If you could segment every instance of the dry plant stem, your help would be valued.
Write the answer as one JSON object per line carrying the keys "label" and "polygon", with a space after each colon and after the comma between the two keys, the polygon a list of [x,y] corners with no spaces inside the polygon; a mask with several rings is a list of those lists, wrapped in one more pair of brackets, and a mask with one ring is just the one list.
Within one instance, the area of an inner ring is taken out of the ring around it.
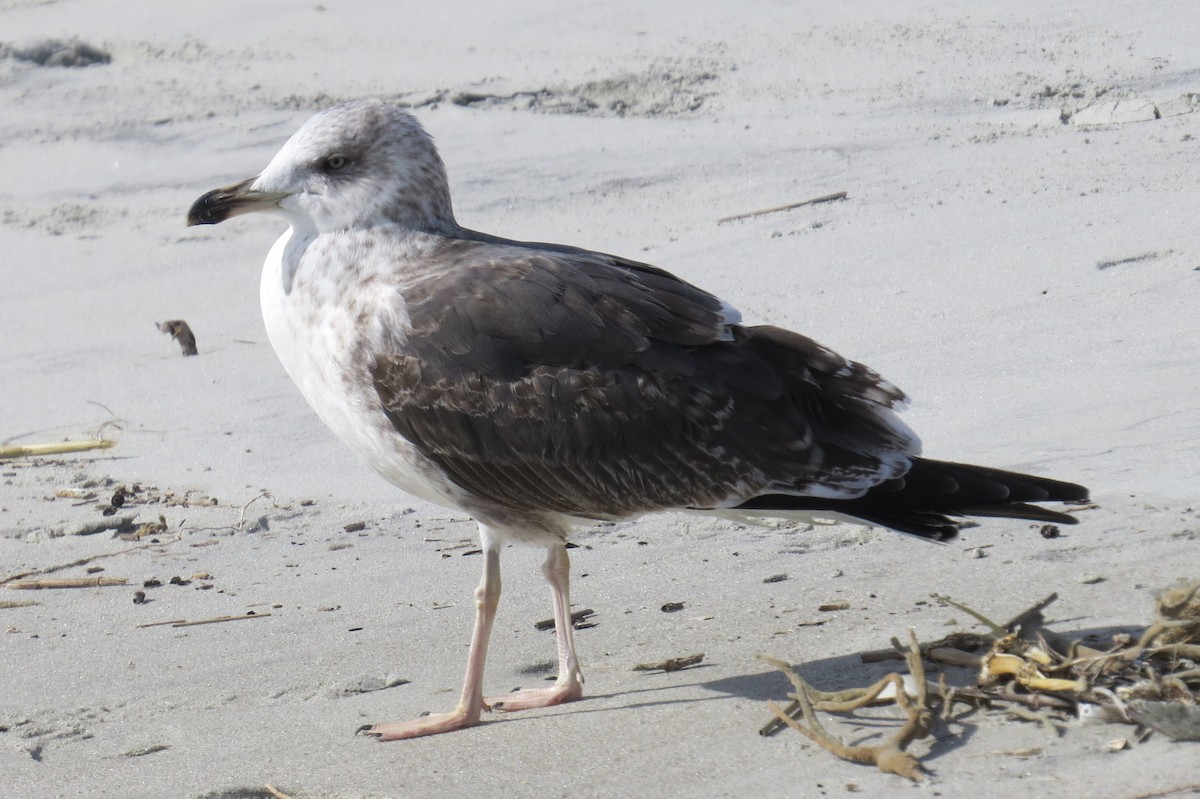
{"label": "dry plant stem", "polygon": [[691,655],[668,659],[656,662],[638,664],[632,667],[632,671],[659,671],[668,672],[677,671],[698,664],[703,661],[704,653],[699,653]]}
{"label": "dry plant stem", "polygon": [[266,784],[264,789],[276,799],[293,799],[290,796],[280,791],[271,784]]}
{"label": "dry plant stem", "polygon": [[[571,613],[569,622],[573,625],[595,614],[594,609],[586,608]],[[555,630],[555,620],[551,618],[535,622],[535,630],[542,631]],[[468,541],[461,545],[457,545],[443,548],[439,551],[461,548],[474,545],[475,541]]]}
{"label": "dry plant stem", "polygon": [[[944,723],[949,723],[955,720],[952,713],[954,704],[959,700],[959,689],[952,688],[947,681],[945,673],[943,672],[939,674],[937,686],[936,686],[940,703],[941,717]],[[965,705],[974,706],[969,702],[964,702]]]}
{"label": "dry plant stem", "polygon": [[242,620],[263,618],[270,617],[272,613],[256,613],[258,614],[248,615],[224,616],[207,619],[192,621],[187,621],[172,623],[171,627],[178,627],[193,626]]}
{"label": "dry plant stem", "polygon": [[1023,611],[1003,625],[1003,629],[1007,631],[1017,631],[1022,626],[1028,622],[1033,622],[1035,627],[1040,626],[1042,621],[1041,612],[1047,607],[1058,599],[1057,593],[1052,593],[1029,608]]}
{"label": "dry plant stem", "polygon": [[1067,711],[1072,711],[1076,708],[1074,703],[1056,696],[1044,694],[1018,694],[1014,693],[987,691],[974,688],[955,688],[954,693],[954,698],[959,701],[986,702],[1011,702],[1035,709],[1044,708]]}
{"label": "dry plant stem", "polygon": [[1200,660],[1200,644],[1169,644],[1164,646],[1150,648],[1146,653],[1152,655],[1165,654],[1176,659],[1184,658],[1194,660]]}
{"label": "dry plant stem", "polygon": [[[924,779],[920,765],[913,756],[901,750],[913,739],[918,723],[915,715],[910,715],[909,720],[891,740],[879,746],[849,746],[828,734],[818,720],[803,690],[796,694],[806,727],[785,713],[774,701],[767,704],[781,722],[792,728],[841,759],[862,764],[873,764],[886,773],[894,773],[917,782]],[[902,684],[898,689],[903,697]],[[899,675],[892,676],[899,681]]]}
{"label": "dry plant stem", "polygon": [[[36,575],[47,574],[78,566],[86,565],[92,562],[156,546],[160,546],[168,541],[161,541],[142,544],[116,551],[87,557],[63,564],[52,566],[8,576],[0,579],[0,585],[5,585],[24,578]],[[179,540],[175,538],[170,540]]]}
{"label": "dry plant stem", "polygon": [[[968,650],[989,648],[995,640],[993,636],[973,633],[955,633],[933,642],[922,644],[922,651],[927,659],[954,665],[979,665],[971,662],[958,663],[959,660],[979,659]],[[892,660],[903,660],[906,656],[906,650],[893,638],[893,647],[888,649],[874,650],[859,655],[862,663],[871,663]]]}
{"label": "dry plant stem", "polygon": [[1040,625],[1040,612],[1058,599],[1056,592],[1051,594],[1015,616],[1004,624],[998,624],[983,614],[964,604],[953,600],[949,597],[935,593],[930,596],[941,603],[952,607],[970,615],[988,628],[993,636],[1001,638],[1025,624],[1032,621]]}
{"label": "dry plant stem", "polygon": [[820,196],[815,198],[754,211],[728,216],[717,220],[718,224],[726,222],[755,217],[788,210],[808,205],[837,201],[846,199],[847,191],[840,191],[834,193]]}
{"label": "dry plant stem", "polygon": [[[894,684],[890,674],[873,685],[866,688],[849,689],[829,694],[814,688],[801,680],[799,684],[792,682],[798,694],[803,692],[815,710],[834,713],[850,712],[879,701],[879,694]],[[794,698],[783,708],[783,712],[793,720],[802,708],[802,703]],[[765,736],[771,734],[781,726],[779,719],[773,719],[760,729],[760,734]]]}
{"label": "dry plant stem", "polygon": [[32,580],[23,580],[9,583],[8,587],[12,589],[34,590],[43,589],[83,588],[126,585],[127,578],[115,577],[84,577],[82,578],[56,578]]}
{"label": "dry plant stem", "polygon": [[1093,656],[1071,658],[1062,665],[1077,669],[1080,673],[1090,678],[1127,668],[1134,662],[1142,659],[1162,656],[1174,660],[1183,659],[1196,660],[1200,659],[1200,644],[1171,644],[1147,647],[1139,644],[1122,649],[1118,649]]}
{"label": "dry plant stem", "polygon": [[932,661],[954,666],[977,668],[982,664],[983,658],[975,654],[947,647],[938,647],[928,650],[925,656]]}
{"label": "dry plant stem", "polygon": [[886,773],[894,773],[914,781],[922,781],[924,777],[919,761],[903,749],[915,740],[925,737],[929,734],[933,718],[927,707],[927,686],[919,644],[914,633],[910,631],[910,647],[906,658],[918,692],[916,700],[909,700],[902,675],[892,673],[868,689],[861,691],[858,698],[846,703],[846,709],[855,709],[870,703],[889,685],[894,686],[896,703],[906,714],[907,720],[892,738],[877,746],[848,746],[827,733],[816,716],[810,697],[814,690],[786,664],[772,658],[763,658],[782,670],[797,690],[793,697],[799,705],[804,723],[799,723],[773,702],[768,705],[779,720],[842,759],[863,764],[873,764]]}
{"label": "dry plant stem", "polygon": [[[888,676],[873,685],[865,688],[855,688],[832,692],[822,691],[811,686],[791,670],[790,666],[781,660],[760,654],[761,659],[783,672],[791,682],[796,692],[804,694],[817,709],[827,712],[845,712],[870,704],[892,682]],[[760,735],[769,736],[784,725],[779,719],[775,718],[766,723],[759,731]],[[794,718],[801,709],[801,703],[794,698],[782,711],[789,717]],[[869,697],[865,701],[861,701],[864,697]]]}
{"label": "dry plant stem", "polygon": [[979,612],[961,603],[957,602],[946,596],[934,593],[929,596],[941,603],[959,610],[971,616],[981,623],[988,627],[992,634],[998,638],[1004,636],[1007,632],[1007,630]]}
{"label": "dry plant stem", "polygon": [[0,447],[0,459],[27,457],[33,457],[47,455],[72,453],[97,449],[106,449],[115,445],[114,440],[102,439],[85,441],[45,443],[46,444],[13,445]]}
{"label": "dry plant stem", "polygon": [[239,519],[234,528],[242,531],[245,521],[245,514],[249,507],[260,499],[266,498],[274,501],[273,495],[269,491],[263,490],[259,494],[252,498],[243,505],[240,510]]}

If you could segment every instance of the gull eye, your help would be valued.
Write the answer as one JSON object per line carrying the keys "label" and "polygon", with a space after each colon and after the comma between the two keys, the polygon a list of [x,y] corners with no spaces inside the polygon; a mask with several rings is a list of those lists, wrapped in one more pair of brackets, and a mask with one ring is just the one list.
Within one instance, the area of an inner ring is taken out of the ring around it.
{"label": "gull eye", "polygon": [[334,154],[326,158],[323,165],[327,171],[335,172],[344,168],[348,164],[348,159],[344,156],[340,154]]}

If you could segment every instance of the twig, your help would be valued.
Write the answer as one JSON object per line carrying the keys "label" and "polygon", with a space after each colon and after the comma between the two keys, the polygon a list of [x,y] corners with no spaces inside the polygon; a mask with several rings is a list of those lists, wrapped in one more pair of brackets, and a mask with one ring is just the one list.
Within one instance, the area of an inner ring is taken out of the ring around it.
{"label": "twig", "polygon": [[1015,632],[1028,622],[1033,622],[1035,627],[1040,626],[1043,620],[1040,612],[1058,599],[1057,593],[1052,593],[1029,608],[1023,611],[1004,624],[1003,628],[1007,631]]}
{"label": "twig", "polygon": [[954,688],[954,695],[956,699],[965,699],[980,702],[1011,702],[1035,709],[1046,708],[1067,711],[1074,711],[1075,703],[1050,694],[1021,694],[1009,692],[988,691],[967,687]]}
{"label": "twig", "polygon": [[94,439],[92,440],[21,445],[12,445],[0,447],[0,459],[6,459],[72,453],[96,449],[106,449],[115,445],[115,441],[107,439]]}
{"label": "twig", "polygon": [[953,666],[979,668],[983,662],[983,658],[975,654],[948,647],[936,647],[927,651],[926,657],[933,661]]}
{"label": "twig", "polygon": [[895,660],[903,660],[903,655],[892,648],[876,650],[861,653],[860,660],[863,663],[874,663]]}
{"label": "twig", "polygon": [[785,663],[772,658],[759,656],[782,670],[797,690],[791,695],[799,706],[804,722],[800,723],[773,702],[767,704],[778,720],[799,732],[839,758],[852,762],[876,765],[882,772],[898,774],[916,782],[924,779],[923,769],[915,757],[904,751],[909,744],[930,734],[933,716],[927,705],[928,691],[920,649],[914,633],[909,631],[910,645],[905,657],[916,687],[916,700],[909,698],[903,677],[895,673],[888,675],[873,686],[861,690],[861,696],[837,709],[843,712],[861,707],[876,701],[889,686],[895,688],[894,700],[908,718],[894,736],[878,746],[850,746],[827,734],[816,715],[810,694],[818,693]]}
{"label": "twig", "polygon": [[[954,665],[978,666],[978,662],[971,662],[967,659],[977,656],[971,654],[971,650],[980,650],[990,648],[995,639],[990,636],[967,632],[958,632],[933,642],[922,644],[921,649],[925,657],[929,659]],[[893,646],[887,649],[869,651],[861,654],[860,659],[864,664],[892,660],[903,660],[906,655],[904,649],[894,637]]]}
{"label": "twig", "polygon": [[48,574],[78,566],[86,565],[94,561],[108,558],[160,545],[164,542],[152,543],[154,542],[135,546],[112,552],[87,557],[63,564],[43,568],[8,576],[0,579],[0,585],[5,585],[27,577],[44,574]]}
{"label": "twig", "polygon": [[717,224],[749,218],[761,216],[809,205],[843,200],[848,196],[846,191],[837,192],[801,201],[768,208],[724,217],[717,220]]}
{"label": "twig", "polygon": [[989,628],[992,634],[998,638],[1003,637],[1007,632],[1006,628],[996,623],[981,613],[961,603],[957,602],[946,596],[935,593],[929,596],[939,602],[957,609],[971,616]]}
{"label": "twig", "polygon": [[178,627],[193,626],[233,621],[269,617],[273,614],[269,613],[254,613],[243,615],[235,615],[223,616],[200,620],[178,622],[171,625],[173,627]]}
{"label": "twig", "polygon": [[265,789],[276,799],[293,799],[290,796],[280,791],[271,784],[266,784]]}
{"label": "twig", "polygon": [[270,499],[274,505],[274,499],[272,493],[267,490],[262,490],[259,494],[255,496],[248,501],[241,507],[238,522],[234,526],[236,530],[241,531],[244,525],[246,512],[249,507],[260,499],[265,498]]}
{"label": "twig", "polygon": [[[593,609],[587,608],[571,613],[570,618],[570,624],[573,626],[596,613]],[[535,623],[535,629],[539,631],[555,630],[555,620],[552,618],[539,621]]]}
{"label": "twig", "polygon": [[632,667],[632,671],[659,671],[668,672],[677,671],[698,664],[703,661],[704,653],[698,653],[692,655],[667,659],[656,662],[638,664]]}
{"label": "twig", "polygon": [[21,580],[7,584],[10,589],[25,590],[100,587],[124,585],[128,582],[126,578],[118,577],[100,577],[58,578],[31,580]]}

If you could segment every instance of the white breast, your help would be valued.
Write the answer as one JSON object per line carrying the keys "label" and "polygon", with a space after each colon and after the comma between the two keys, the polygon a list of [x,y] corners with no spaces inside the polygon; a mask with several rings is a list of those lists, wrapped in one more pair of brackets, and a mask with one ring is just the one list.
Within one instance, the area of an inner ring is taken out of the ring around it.
{"label": "white breast", "polygon": [[357,347],[362,347],[362,319],[373,325],[403,322],[403,300],[383,282],[373,282],[370,287],[355,285],[354,297],[338,297],[337,281],[317,279],[299,270],[312,268],[312,262],[304,263],[303,255],[315,237],[294,240],[291,228],[274,243],[264,264],[260,288],[260,304],[269,339],[282,364],[318,417],[340,438],[390,482],[413,495],[450,507],[461,507],[461,492],[444,478],[435,464],[423,456],[412,444],[397,433],[384,414]]}

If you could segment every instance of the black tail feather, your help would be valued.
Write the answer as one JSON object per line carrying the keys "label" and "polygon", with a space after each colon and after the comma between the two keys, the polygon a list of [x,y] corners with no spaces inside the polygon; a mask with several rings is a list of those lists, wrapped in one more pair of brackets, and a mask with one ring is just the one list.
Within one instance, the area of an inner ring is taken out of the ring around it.
{"label": "black tail feather", "polygon": [[839,500],[776,494],[762,495],[737,506],[739,510],[825,512],[838,513],[902,532],[936,540],[947,540],[956,536],[963,523],[954,517],[998,517],[1068,524],[1075,524],[1077,519],[1067,514],[1028,504],[1035,502],[1079,502],[1088,500],[1088,489],[1076,484],[992,468],[942,461],[914,458],[911,469],[903,477],[885,481],[857,499]]}

